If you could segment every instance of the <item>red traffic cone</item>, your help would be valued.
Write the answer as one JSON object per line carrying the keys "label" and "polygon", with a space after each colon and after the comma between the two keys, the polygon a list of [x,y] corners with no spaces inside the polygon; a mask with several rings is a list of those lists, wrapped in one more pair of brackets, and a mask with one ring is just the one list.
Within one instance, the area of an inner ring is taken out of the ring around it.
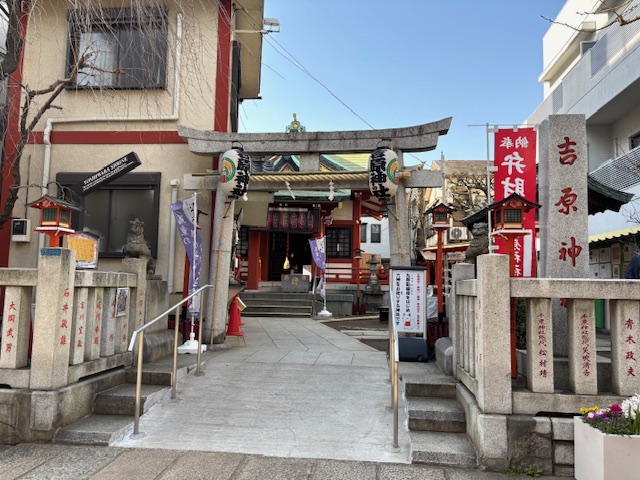
{"label": "red traffic cone", "polygon": [[241,318],[240,311],[238,307],[238,299],[239,293],[233,299],[231,303],[228,327],[226,334],[228,336],[244,336],[243,332],[240,330]]}

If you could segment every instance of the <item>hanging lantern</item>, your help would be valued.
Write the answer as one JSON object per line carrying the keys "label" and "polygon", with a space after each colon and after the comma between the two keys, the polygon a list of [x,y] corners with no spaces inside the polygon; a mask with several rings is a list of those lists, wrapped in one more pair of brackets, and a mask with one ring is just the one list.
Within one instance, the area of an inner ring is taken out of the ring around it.
{"label": "hanging lantern", "polygon": [[243,196],[247,191],[250,178],[251,160],[249,155],[245,153],[241,147],[235,147],[223,153],[220,166],[220,183],[219,185],[227,196],[232,196],[236,198]]}
{"label": "hanging lantern", "polygon": [[370,155],[368,164],[369,174],[369,184],[370,190],[375,197],[383,199],[395,196],[398,187],[399,179],[399,164],[397,155],[393,150],[386,148],[378,148]]}

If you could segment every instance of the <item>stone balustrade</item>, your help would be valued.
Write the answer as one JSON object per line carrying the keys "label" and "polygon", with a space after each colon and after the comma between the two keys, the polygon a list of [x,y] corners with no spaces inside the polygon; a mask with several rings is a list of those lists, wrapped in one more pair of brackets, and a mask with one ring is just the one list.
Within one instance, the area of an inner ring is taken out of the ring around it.
{"label": "stone balustrade", "polygon": [[[146,289],[146,262],[136,259],[124,259],[121,272],[75,271],[75,251],[61,248],[42,249],[37,269],[0,268],[0,284],[5,290],[0,357],[0,383],[12,389],[53,390],[75,383],[82,378],[123,365],[131,365],[132,357],[127,349],[132,331],[145,323]],[[116,308],[119,292],[122,296],[120,305]]]}
{"label": "stone balustrade", "polygon": [[[640,391],[640,282],[625,280],[536,278],[509,278],[508,256],[493,254],[478,257],[477,276],[472,265],[460,264],[453,266],[452,289],[448,306],[450,329],[454,350],[454,374],[473,394],[481,411],[486,414],[520,414],[535,415],[542,412],[568,414],[577,413],[582,406],[607,404]],[[526,349],[518,351],[518,373],[527,380],[525,386],[511,380],[511,298],[526,299]],[[600,355],[597,346],[594,298],[608,301],[611,347],[606,356]],[[569,354],[565,357],[554,356],[554,342],[559,340],[553,330],[553,309],[566,309],[568,337]]]}

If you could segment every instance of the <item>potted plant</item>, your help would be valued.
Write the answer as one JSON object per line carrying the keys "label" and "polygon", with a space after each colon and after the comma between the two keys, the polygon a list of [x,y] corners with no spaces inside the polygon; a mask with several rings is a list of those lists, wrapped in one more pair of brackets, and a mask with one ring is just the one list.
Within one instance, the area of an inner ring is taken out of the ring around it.
{"label": "potted plant", "polygon": [[612,480],[637,479],[640,475],[640,411],[640,395],[636,394],[620,404],[613,404],[603,409],[596,406],[588,408],[581,408],[581,416],[574,417],[574,475],[577,480]]}

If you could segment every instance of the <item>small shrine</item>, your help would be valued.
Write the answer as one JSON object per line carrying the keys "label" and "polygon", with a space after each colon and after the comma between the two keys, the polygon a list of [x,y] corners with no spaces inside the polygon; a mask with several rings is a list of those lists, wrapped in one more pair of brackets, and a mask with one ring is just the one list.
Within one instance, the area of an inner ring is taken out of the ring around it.
{"label": "small shrine", "polygon": [[455,209],[451,207],[444,203],[439,203],[425,212],[425,216],[426,215],[432,214],[432,219],[431,228],[438,229],[446,229],[450,228],[450,218],[452,213],[456,211]]}
{"label": "small shrine", "polygon": [[75,230],[71,228],[72,216],[72,211],[81,211],[79,207],[66,201],[46,195],[29,204],[29,207],[40,209],[41,212],[39,226],[34,229],[35,231],[49,235],[49,247],[57,247],[61,246],[62,239],[65,235],[74,234]]}
{"label": "small shrine", "polygon": [[493,216],[494,234],[516,233],[524,233],[523,228],[524,214],[532,209],[537,209],[541,206],[526,199],[516,193],[512,194],[500,201],[496,202],[489,206]]}

